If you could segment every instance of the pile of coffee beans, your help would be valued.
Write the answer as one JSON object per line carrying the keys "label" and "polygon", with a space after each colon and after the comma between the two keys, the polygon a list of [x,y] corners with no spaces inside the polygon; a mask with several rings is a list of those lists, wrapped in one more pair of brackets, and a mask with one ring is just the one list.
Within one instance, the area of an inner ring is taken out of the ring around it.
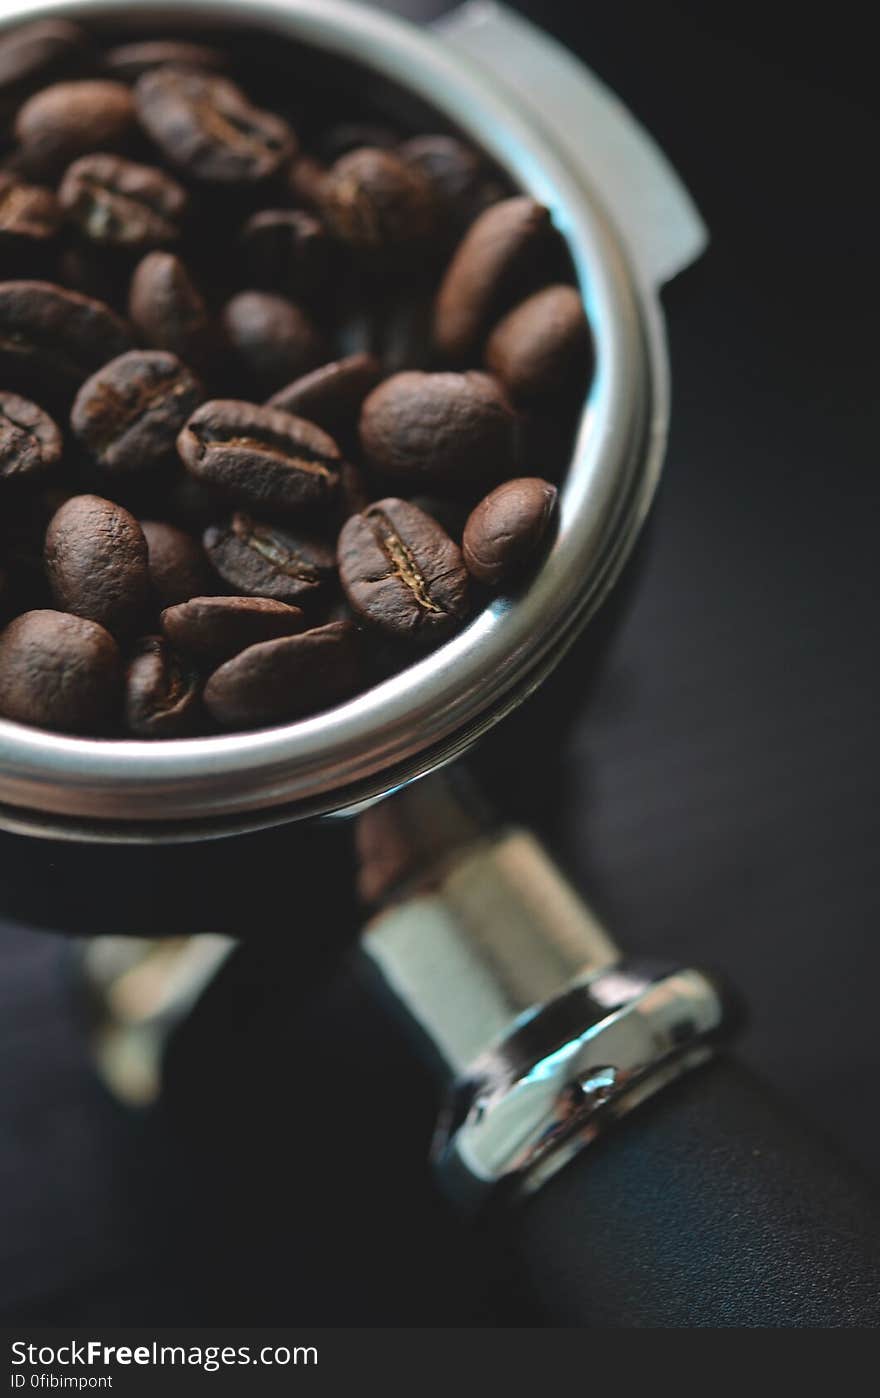
{"label": "pile of coffee beans", "polygon": [[298,85],[289,72],[274,83],[212,43],[155,36],[111,46],[60,20],[25,24],[0,39],[0,715],[53,730],[106,737],[176,738],[277,724],[319,712],[417,659],[463,626],[500,589],[517,588],[546,548],[572,429],[591,374],[591,339],[564,245],[545,207],[511,189],[482,155],[457,136],[386,124],[372,109],[295,108]]}

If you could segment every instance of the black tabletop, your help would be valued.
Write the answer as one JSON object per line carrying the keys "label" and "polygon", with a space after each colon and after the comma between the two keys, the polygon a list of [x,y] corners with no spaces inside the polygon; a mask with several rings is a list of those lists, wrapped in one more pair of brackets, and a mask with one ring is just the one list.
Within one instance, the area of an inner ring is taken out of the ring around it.
{"label": "black tabletop", "polygon": [[[627,948],[720,965],[742,989],[751,1013],[742,1053],[873,1173],[880,1174],[880,1131],[873,1108],[879,1052],[873,1000],[880,968],[877,797],[878,416],[875,186],[879,123],[868,39],[847,3],[820,21],[759,7],[623,1],[599,7],[546,1],[519,5],[583,56],[653,131],[689,184],[713,234],[709,253],[666,294],[675,397],[668,467],[637,590],[599,681],[587,687],[583,650],[576,650],[542,693],[485,745],[476,765],[497,805],[539,830]],[[431,1117],[394,1039],[382,1040],[344,976],[315,1003],[305,993],[304,944],[254,948],[237,957],[179,1050],[176,1086],[164,1114],[140,1121],[117,1109],[91,1079],[64,972],[71,948],[63,939],[7,923],[0,931],[0,1316],[71,1321],[508,1321],[529,1313],[498,1253],[444,1218],[420,1165]],[[285,1069],[295,1042],[308,1042],[310,1015],[339,1027],[309,1089]],[[374,1148],[383,1114],[399,1117],[401,1101],[413,1119],[410,1153],[383,1160]],[[372,1065],[394,1088],[377,1102],[363,1076]],[[326,859],[346,858],[342,835]]]}

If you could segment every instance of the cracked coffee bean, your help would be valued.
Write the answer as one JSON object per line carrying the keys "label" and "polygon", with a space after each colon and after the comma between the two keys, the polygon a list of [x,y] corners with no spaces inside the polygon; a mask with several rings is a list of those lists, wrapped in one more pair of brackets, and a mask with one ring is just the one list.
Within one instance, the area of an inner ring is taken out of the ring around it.
{"label": "cracked coffee bean", "polygon": [[260,395],[272,393],[282,385],[315,367],[325,356],[325,345],[321,334],[303,309],[283,296],[261,291],[246,291],[235,295],[223,309],[223,323],[229,344],[240,368]]}
{"label": "cracked coffee bean", "polygon": [[246,222],[242,231],[242,247],[249,286],[262,290],[276,291],[295,301],[302,298],[314,303],[324,290],[331,268],[331,247],[326,231],[318,219],[303,210],[264,210],[255,214]]}
{"label": "cracked coffee bean", "polygon": [[321,711],[351,696],[360,682],[358,631],[349,623],[341,620],[296,635],[251,646],[220,666],[208,680],[204,694],[206,707],[219,725],[225,728],[254,728],[282,722]]}
{"label": "cracked coffee bean", "polygon": [[486,481],[515,470],[518,452],[518,421],[498,381],[483,372],[427,373],[408,371],[394,375],[376,388],[364,402],[360,419],[360,440],[367,460],[374,469],[407,484],[414,491],[430,491],[439,486]]}
{"label": "cracked coffee bean", "polygon": [[341,242],[355,248],[374,252],[399,248],[432,238],[437,226],[437,205],[432,187],[425,175],[391,151],[364,147],[345,154],[328,171],[320,190],[321,209],[330,232]]}
{"label": "cracked coffee bean", "polygon": [[126,670],[124,710],[127,729],[137,737],[154,739],[187,737],[195,734],[201,726],[201,686],[197,671],[182,657],[177,654],[165,638],[160,636],[146,636],[134,645]]}
{"label": "cracked coffee bean", "polygon": [[442,280],[435,303],[434,340],[439,351],[450,360],[459,360],[475,350],[490,327],[522,292],[522,286],[540,267],[553,240],[553,232],[548,210],[527,196],[516,196],[493,205],[473,222],[455,252]]}
{"label": "cracked coffee bean", "polygon": [[569,285],[553,285],[533,294],[507,314],[493,330],[486,347],[486,364],[502,382],[515,400],[532,406],[537,402],[562,397],[576,387],[586,388],[589,377],[591,354],[591,336],[579,292]]}
{"label": "cracked coffee bean", "polygon": [[131,348],[131,337],[127,326],[105,303],[47,282],[23,280],[0,282],[0,369],[10,377],[36,383],[49,391],[54,399],[69,397],[96,368]]}
{"label": "cracked coffee bean", "polygon": [[70,499],[58,509],[48,525],[45,543],[46,570],[55,602],[59,609],[97,622],[116,635],[126,634],[136,627],[149,605],[150,597],[147,544],[140,526],[129,512],[111,501],[92,495],[80,495]]}
{"label": "cracked coffee bean", "polygon": [[288,511],[329,504],[337,491],[341,458],[335,441],[314,424],[280,410],[232,400],[216,400],[203,404],[190,419],[178,438],[179,455],[192,475],[252,508]]}
{"label": "cracked coffee bean", "polygon": [[50,472],[61,460],[63,445],[62,433],[51,417],[37,405],[13,393],[0,391],[0,479],[29,481]]}
{"label": "cracked coffee bean", "polygon": [[310,539],[273,525],[259,522],[242,513],[236,513],[226,527],[211,526],[205,533],[203,541],[206,553],[215,571],[234,592],[250,596],[262,596],[288,603],[311,603],[329,587],[336,575],[336,556],[333,547],[320,540]]}
{"label": "cracked coffee bean", "polygon": [[19,615],[0,633],[0,714],[9,719],[62,732],[89,734],[101,733],[113,717],[119,701],[122,678],[121,658],[114,638],[103,627],[90,620],[51,610],[34,610]]}
{"label": "cracked coffee bean", "polygon": [[515,574],[524,562],[532,557],[544,537],[556,503],[557,491],[555,486],[539,478],[524,477],[507,481],[486,496],[471,513],[464,528],[462,550],[465,563],[470,574],[481,583],[493,587]]}
{"label": "cracked coffee bean", "polygon": [[160,608],[168,608],[211,592],[217,580],[213,574],[201,543],[186,532],[166,522],[150,520],[140,520],[141,528],[147,543],[149,577],[153,594]]}
{"label": "cracked coffee bean", "polygon": [[163,631],[175,647],[196,659],[201,664],[217,665],[250,646],[300,633],[306,625],[301,609],[266,597],[249,597],[198,596],[162,612],[161,623]]}
{"label": "cracked coffee bean", "polygon": [[340,432],[350,431],[356,423],[364,399],[380,380],[381,366],[373,354],[361,352],[323,365],[298,378],[268,399],[268,405],[299,416],[316,423],[333,436]]}
{"label": "cracked coffee bean", "polygon": [[15,134],[19,144],[20,163],[29,175],[53,180],[72,162],[90,152],[114,152],[121,148],[132,134],[135,117],[131,92],[123,84],[102,80],[84,80],[56,84],[37,93],[26,102],[16,117]]}
{"label": "cracked coffee bean", "polygon": [[249,184],[269,179],[291,158],[296,150],[296,137],[286,122],[277,115],[254,108],[239,87],[226,78],[191,69],[168,66],[149,70],[137,80],[134,92],[139,121],[165,158],[176,168],[199,181],[222,184]]}
{"label": "cracked coffee bean", "polygon": [[59,189],[59,202],[67,216],[90,241],[97,244],[137,251],[176,242],[180,235],[180,224],[186,212],[188,197],[182,186],[164,171],[112,155],[95,154],[82,157],[67,169]]}
{"label": "cracked coffee bean", "polygon": [[109,472],[144,472],[174,460],[176,440],[182,428],[205,395],[198,378],[174,355],[163,351],[133,350],[105,364],[80,387],[71,412],[71,428],[101,468]]}
{"label": "cracked coffee bean", "polygon": [[129,296],[128,309],[131,321],[142,341],[151,348],[168,350],[199,370],[210,364],[215,357],[215,335],[205,300],[195,286],[185,265],[175,254],[157,251],[146,255],[138,265],[132,279]]}
{"label": "cracked coffee bean", "polygon": [[350,517],[339,536],[338,553],[340,579],[349,604],[358,617],[392,635],[405,638],[439,637],[449,633],[465,618],[468,606],[467,574],[461,552],[436,521],[413,504],[390,497],[369,506],[364,513]]}

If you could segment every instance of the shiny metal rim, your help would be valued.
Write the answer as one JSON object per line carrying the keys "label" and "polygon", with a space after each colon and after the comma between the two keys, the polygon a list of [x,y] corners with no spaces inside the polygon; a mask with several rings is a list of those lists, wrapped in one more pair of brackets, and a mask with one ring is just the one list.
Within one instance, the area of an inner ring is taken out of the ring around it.
{"label": "shiny metal rim", "polygon": [[9,812],[8,825],[28,832],[101,839],[157,837],[171,839],[254,828],[303,815],[322,814],[376,796],[458,754],[527,694],[553,666],[599,601],[634,541],[654,489],[665,430],[667,389],[662,330],[653,294],[637,286],[616,238],[596,201],[543,134],[480,74],[412,26],[343,0],[187,0],[186,6],[158,7],[145,0],[55,0],[7,0],[1,24],[58,14],[135,25],[154,15],[179,28],[186,22],[261,25],[371,68],[417,92],[487,149],[521,186],[549,205],[571,248],[592,323],[598,364],[562,500],[558,539],[540,572],[522,596],[499,599],[452,641],[408,670],[327,714],[263,732],[162,743],[108,742],[62,737],[0,720],[0,800]]}

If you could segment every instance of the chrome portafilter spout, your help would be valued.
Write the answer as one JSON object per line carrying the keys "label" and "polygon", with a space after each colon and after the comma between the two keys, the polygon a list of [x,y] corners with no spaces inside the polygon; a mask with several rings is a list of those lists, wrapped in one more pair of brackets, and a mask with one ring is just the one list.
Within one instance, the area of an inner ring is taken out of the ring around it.
{"label": "chrome portafilter spout", "polygon": [[532,834],[518,827],[494,827],[462,778],[436,774],[361,816],[358,829],[362,893],[385,904],[367,926],[362,943],[383,995],[423,1041],[444,1076],[446,1094],[434,1144],[434,1159],[445,1190],[460,1203],[474,1208],[494,1192],[531,1193],[612,1122],[711,1055],[713,1045],[732,1026],[728,998],[712,975],[691,968],[626,959]]}

